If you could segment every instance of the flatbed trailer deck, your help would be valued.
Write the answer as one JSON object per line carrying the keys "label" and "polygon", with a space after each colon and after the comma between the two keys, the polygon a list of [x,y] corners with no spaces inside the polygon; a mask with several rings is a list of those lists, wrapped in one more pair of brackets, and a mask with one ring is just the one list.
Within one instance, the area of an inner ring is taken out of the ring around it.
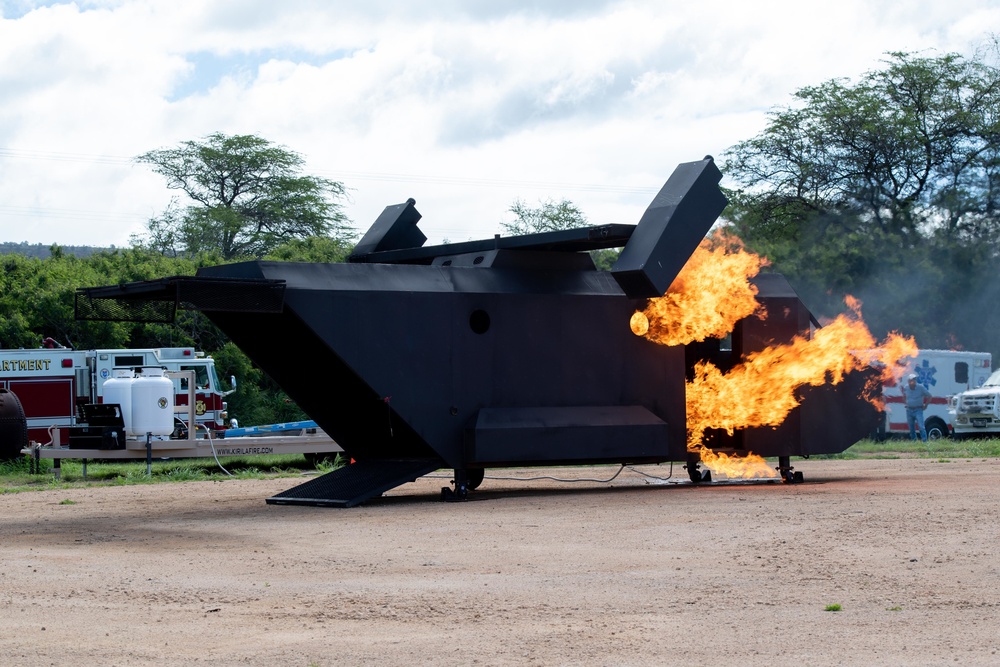
{"label": "flatbed trailer deck", "polygon": [[56,477],[60,476],[60,461],[64,459],[83,460],[85,478],[88,460],[147,460],[151,458],[210,458],[214,457],[295,454],[336,454],[343,451],[332,438],[322,431],[297,435],[277,435],[220,439],[201,438],[196,440],[152,440],[148,452],[145,441],[133,440],[127,441],[125,449],[87,449],[33,443],[21,453],[31,456],[37,470],[37,463],[43,459],[55,460],[54,472]]}

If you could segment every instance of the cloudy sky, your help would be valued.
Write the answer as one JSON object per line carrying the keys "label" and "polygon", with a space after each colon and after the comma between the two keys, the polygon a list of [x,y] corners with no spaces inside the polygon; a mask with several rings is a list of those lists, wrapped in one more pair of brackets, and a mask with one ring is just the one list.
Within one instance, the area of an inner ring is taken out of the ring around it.
{"label": "cloudy sky", "polygon": [[999,0],[839,0],[832,2],[713,0],[550,1],[446,0],[424,3],[385,0],[96,0],[60,1],[0,0],[0,241],[122,247],[176,196],[148,166],[133,163],[136,155],[219,132],[257,135],[302,154],[308,173],[341,181],[351,190],[345,209],[359,230],[367,229],[385,206],[415,198],[429,242],[492,237],[514,201],[572,200],[593,224],[637,222],[649,201],[678,163],[716,156],[765,127],[767,110],[789,103],[795,89],[836,77],[856,78],[892,50],[970,53],[1000,26]]}

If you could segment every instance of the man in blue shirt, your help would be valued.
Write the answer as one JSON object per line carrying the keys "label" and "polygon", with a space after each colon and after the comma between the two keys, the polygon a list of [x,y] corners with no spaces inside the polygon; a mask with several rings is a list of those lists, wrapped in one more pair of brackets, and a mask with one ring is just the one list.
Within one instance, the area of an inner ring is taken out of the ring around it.
{"label": "man in blue shirt", "polygon": [[901,387],[902,396],[906,412],[906,417],[911,440],[916,440],[916,432],[919,431],[920,439],[924,442],[928,441],[924,423],[923,413],[932,396],[926,387],[917,383],[917,374],[910,374],[907,378],[907,383]]}

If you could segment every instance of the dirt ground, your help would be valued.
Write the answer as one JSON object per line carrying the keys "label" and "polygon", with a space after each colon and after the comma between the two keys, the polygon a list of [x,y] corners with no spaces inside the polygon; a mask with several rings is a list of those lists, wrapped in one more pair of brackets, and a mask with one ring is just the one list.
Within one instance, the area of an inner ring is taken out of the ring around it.
{"label": "dirt ground", "polygon": [[[0,495],[0,663],[12,665],[411,665],[415,664],[500,665],[993,665],[1000,664],[1000,460],[911,460],[793,461],[806,483],[690,485],[676,466],[672,482],[658,482],[627,470],[611,483],[487,480],[467,503],[441,503],[438,496],[447,478],[426,477],[352,510],[269,505],[263,499],[297,484],[297,479],[183,483]],[[537,471],[488,471],[487,475],[609,477],[613,467]],[[638,468],[665,477],[670,466]]]}

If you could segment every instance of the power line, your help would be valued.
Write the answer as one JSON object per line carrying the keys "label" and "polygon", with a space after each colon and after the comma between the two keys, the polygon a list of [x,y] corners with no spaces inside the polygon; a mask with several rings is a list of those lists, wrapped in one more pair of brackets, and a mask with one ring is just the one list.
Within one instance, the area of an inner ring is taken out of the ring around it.
{"label": "power line", "polygon": [[100,155],[60,152],[41,151],[5,148],[0,147],[0,157],[19,159],[42,160],[66,162],[98,163],[102,164],[127,165],[133,162],[132,158],[122,156]]}
{"label": "power line", "polygon": [[568,191],[599,192],[644,195],[654,195],[659,189],[655,187],[625,186],[601,184],[587,184],[533,180],[500,179],[496,178],[489,179],[449,176],[370,172],[336,171],[321,172],[343,182],[353,180],[388,182],[419,183],[445,185],[459,185],[467,187],[488,187],[538,189],[552,191]]}
{"label": "power line", "polygon": [[[417,183],[471,187],[511,188],[554,191],[595,192],[642,195],[656,194],[657,187],[598,184],[587,184],[553,181],[489,178],[478,178],[458,176],[339,170],[323,170],[315,173],[344,182],[354,181]],[[0,158],[105,164],[122,166],[133,164],[133,158],[122,156],[31,150],[0,147]]]}
{"label": "power line", "polygon": [[127,222],[134,221],[144,221],[147,217],[138,214],[119,213],[104,211],[92,211],[76,209],[27,207],[0,205],[0,215],[23,217],[36,217],[100,221],[115,220]]}

